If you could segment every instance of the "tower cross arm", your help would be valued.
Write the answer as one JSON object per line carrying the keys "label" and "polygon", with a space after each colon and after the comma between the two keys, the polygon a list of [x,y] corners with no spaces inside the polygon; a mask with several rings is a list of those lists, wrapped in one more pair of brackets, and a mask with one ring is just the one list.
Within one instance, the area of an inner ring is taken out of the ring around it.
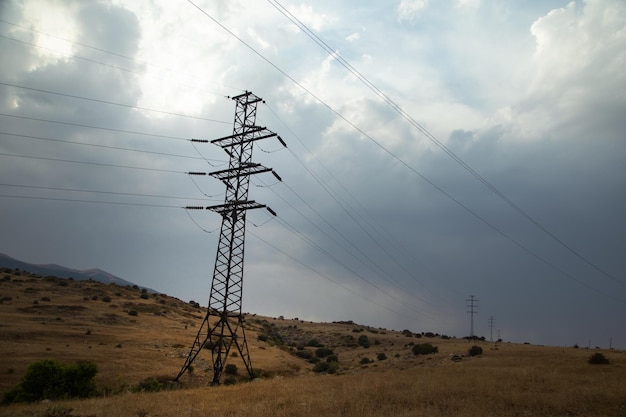
{"label": "tower cross arm", "polygon": [[217,171],[212,172],[208,174],[219,180],[226,181],[233,178],[268,172],[273,170],[260,164],[252,163],[250,164],[246,164],[238,167]]}
{"label": "tower cross arm", "polygon": [[252,200],[238,200],[219,205],[209,206],[205,209],[216,212],[222,215],[235,211],[242,211],[251,209],[264,208],[267,206]]}
{"label": "tower cross arm", "polygon": [[254,127],[245,131],[224,137],[212,140],[211,143],[225,148],[236,146],[241,144],[264,139],[277,136],[277,134],[271,131],[264,127]]}

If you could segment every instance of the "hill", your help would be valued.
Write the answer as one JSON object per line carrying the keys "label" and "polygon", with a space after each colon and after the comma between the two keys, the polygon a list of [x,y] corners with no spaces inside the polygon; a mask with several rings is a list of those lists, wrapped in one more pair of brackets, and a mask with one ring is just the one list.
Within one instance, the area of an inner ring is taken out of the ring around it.
{"label": "hill", "polygon": [[[315,323],[297,319],[273,318],[247,314],[245,322],[252,366],[266,377],[257,382],[244,383],[244,374],[234,386],[207,387],[212,377],[210,352],[202,352],[194,363],[194,370],[184,375],[176,389],[154,393],[131,393],[132,389],[151,379],[166,381],[178,374],[205,313],[205,309],[164,294],[154,294],[136,287],[46,277],[5,269],[0,271],[0,392],[5,392],[18,383],[30,363],[46,358],[64,362],[91,361],[98,365],[97,385],[105,397],[86,400],[70,400],[53,404],[14,405],[0,407],[0,416],[192,416],[204,415],[273,416],[381,416],[511,415],[592,416],[624,415],[626,411],[623,382],[626,377],[626,359],[623,352],[479,342],[484,354],[476,356],[467,355],[472,343],[439,335],[377,329],[351,322]],[[339,359],[333,375],[315,372],[315,357],[321,344]],[[437,353],[415,356],[413,347],[425,341],[437,347]],[[588,356],[600,351],[610,359],[610,364],[598,366],[587,364]],[[228,363],[244,369],[239,357],[230,356]]]}
{"label": "hill", "polygon": [[0,254],[0,267],[25,271],[43,276],[53,276],[61,278],[71,278],[75,280],[92,280],[100,282],[121,285],[123,286],[135,284],[107,272],[99,269],[77,270],[54,264],[46,264],[42,265],[29,263],[13,258],[5,254]]}

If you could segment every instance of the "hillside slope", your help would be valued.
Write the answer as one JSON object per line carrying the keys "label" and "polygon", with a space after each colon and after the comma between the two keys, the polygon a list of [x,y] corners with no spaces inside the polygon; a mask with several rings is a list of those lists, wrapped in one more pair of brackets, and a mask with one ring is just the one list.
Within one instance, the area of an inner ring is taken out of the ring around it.
{"label": "hillside slope", "polygon": [[7,268],[12,270],[17,269],[44,276],[53,276],[61,278],[71,278],[75,280],[93,280],[105,283],[115,284],[124,286],[129,285],[135,285],[133,283],[102,270],[96,268],[87,270],[78,270],[55,264],[34,264],[25,262],[0,253],[0,267]]}
{"label": "hillside slope", "polygon": [[[0,406],[0,416],[134,417],[138,416],[193,417],[200,415],[234,415],[245,417],[342,415],[348,417],[372,417],[381,415],[446,417],[452,415],[475,417],[488,415],[507,416],[623,416],[626,411],[623,382],[626,377],[626,358],[622,351],[594,350],[606,354],[611,365],[591,365],[587,363],[591,350],[480,342],[484,355],[468,356],[469,342],[440,336],[376,329],[352,323],[312,323],[296,319],[272,318],[247,314],[245,320],[246,331],[253,368],[269,378],[254,382],[216,388],[208,387],[212,378],[210,353],[202,351],[194,363],[194,370],[181,377],[182,390],[170,390],[157,393],[130,393],[129,388],[148,378],[172,379],[180,370],[206,310],[163,294],[152,294],[135,287],[38,276],[6,269],[0,270],[0,394],[14,386],[34,360],[51,359],[67,362],[90,360],[98,365],[97,384],[102,396],[90,399]],[[338,358],[336,375],[320,375],[313,371],[316,352],[322,344]],[[425,342],[431,343],[438,348],[438,353],[415,356],[412,347]],[[230,355],[228,362],[243,370],[240,358]]]}
{"label": "hillside slope", "polygon": [[[43,359],[54,359],[66,362],[82,360],[95,361],[99,367],[98,382],[100,386],[115,390],[124,385],[134,384],[147,377],[174,378],[183,364],[205,314],[205,309],[164,294],[149,293],[136,287],[40,276],[2,268],[0,278],[0,339],[1,343],[0,370],[5,376],[0,380],[0,392],[16,384],[30,362]],[[364,364],[371,363],[370,367],[406,368],[423,361],[411,353],[410,345],[416,340],[410,332],[403,333],[371,328],[352,323],[312,323],[294,319],[272,318],[246,314],[245,325],[253,368],[269,375],[297,375],[311,372],[316,351],[322,344],[339,357],[339,373],[360,370]],[[200,354],[193,365],[194,371],[181,379],[188,385],[205,385],[211,380],[211,356],[209,351]],[[441,346],[439,361],[453,353],[460,353],[457,348]],[[240,359],[233,356],[227,361],[245,369]],[[385,354],[386,362],[377,361],[378,354]],[[359,340],[368,342],[366,348]]]}

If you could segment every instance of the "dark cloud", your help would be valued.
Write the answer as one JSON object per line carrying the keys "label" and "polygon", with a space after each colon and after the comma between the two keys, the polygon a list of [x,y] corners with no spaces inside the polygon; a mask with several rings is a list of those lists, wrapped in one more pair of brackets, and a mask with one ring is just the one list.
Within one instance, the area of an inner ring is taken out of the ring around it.
{"label": "dark cloud", "polygon": [[[290,148],[281,150],[278,141],[257,143],[254,159],[280,173],[282,185],[269,174],[253,177],[250,197],[273,208],[280,215],[275,219],[262,210],[249,212],[244,310],[316,320],[351,320],[377,326],[466,335],[469,325],[464,300],[472,293],[479,299],[478,333],[487,334],[487,318],[493,314],[505,340],[558,344],[602,344],[624,345],[620,322],[626,301],[624,287],[625,184],[624,105],[621,66],[625,41],[604,31],[590,32],[590,22],[600,19],[590,3],[573,12],[564,4],[528,7],[518,15],[475,9],[471,22],[458,22],[457,10],[441,13],[442,4],[422,10],[443,24],[417,28],[397,25],[394,7],[358,10],[360,27],[336,5],[324,3],[308,11],[311,23],[326,15],[319,34],[338,43],[362,70],[516,207],[487,188],[301,34],[296,34],[272,8],[257,7],[251,15],[233,3],[222,9],[219,2],[206,7],[250,45],[270,45],[258,50],[370,136],[364,136],[192,7],[172,12],[170,3],[122,5],[77,2],[50,6],[65,13],[72,31],[72,56],[1,38],[0,49],[13,58],[0,69],[0,82],[129,105],[134,108],[0,85],[2,114],[50,120],[55,123],[1,116],[3,131],[23,136],[0,135],[0,152],[30,157],[1,156],[3,252],[29,262],[62,264],[79,269],[99,267],[133,282],[186,299],[207,300],[218,236],[219,220],[213,212],[185,212],[180,206],[218,204],[224,196],[223,185],[211,178],[197,178],[195,184],[183,172],[219,170],[227,155],[210,143],[193,146],[184,138],[213,139],[231,134],[234,103],[225,97],[249,88],[268,102],[258,108],[258,123],[282,135]],[[39,46],[45,36],[25,28],[50,29],[29,3],[10,2],[1,12],[21,27],[1,24],[2,33]],[[599,42],[586,62],[569,69],[571,47],[588,33]],[[503,92],[502,82],[520,60],[528,63]],[[580,32],[561,37],[573,18],[585,22]],[[471,28],[488,17],[491,26],[473,37]],[[508,33],[481,48],[488,34],[497,29]],[[469,48],[481,57],[464,74]],[[510,61],[503,38],[522,56]],[[425,47],[431,39],[446,49],[440,53]],[[343,40],[360,30],[358,45]],[[182,114],[226,121],[221,123],[186,117]],[[562,60],[550,45],[562,45]],[[154,113],[137,107],[166,110]],[[13,198],[7,195],[55,199]]]}

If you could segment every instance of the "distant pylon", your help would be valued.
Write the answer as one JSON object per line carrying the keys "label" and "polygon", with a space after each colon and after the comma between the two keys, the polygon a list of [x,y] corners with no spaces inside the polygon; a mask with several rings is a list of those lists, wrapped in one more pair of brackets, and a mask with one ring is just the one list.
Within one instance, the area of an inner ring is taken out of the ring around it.
{"label": "distant pylon", "polygon": [[495,320],[494,316],[490,316],[488,320],[490,329],[490,341],[493,342],[493,329],[495,324]]}
{"label": "distant pylon", "polygon": [[[226,185],[226,190],[224,204],[206,207],[222,216],[221,228],[210,292],[208,309],[186,360],[176,379],[180,378],[193,362],[203,348],[211,350],[213,363],[213,385],[218,385],[231,348],[235,346],[250,377],[254,377],[243,324],[242,299],[246,211],[251,209],[266,208],[271,214],[276,215],[271,209],[248,198],[250,175],[266,172],[271,172],[280,180],[279,176],[270,168],[251,162],[254,141],[278,136],[276,133],[255,125],[257,104],[263,100],[250,92],[245,93],[232,98],[236,103],[233,134],[210,142],[223,148],[229,157],[229,169],[212,172],[208,174],[220,180]],[[208,140],[192,139],[192,141],[207,143]],[[284,142],[278,137],[281,143],[286,146]],[[191,209],[204,207],[187,207]]]}
{"label": "distant pylon", "polygon": [[476,297],[473,295],[469,295],[470,299],[466,299],[466,303],[467,313],[470,314],[471,318],[470,325],[470,337],[471,339],[475,339],[474,328],[474,315],[477,314],[478,300],[474,298]]}

